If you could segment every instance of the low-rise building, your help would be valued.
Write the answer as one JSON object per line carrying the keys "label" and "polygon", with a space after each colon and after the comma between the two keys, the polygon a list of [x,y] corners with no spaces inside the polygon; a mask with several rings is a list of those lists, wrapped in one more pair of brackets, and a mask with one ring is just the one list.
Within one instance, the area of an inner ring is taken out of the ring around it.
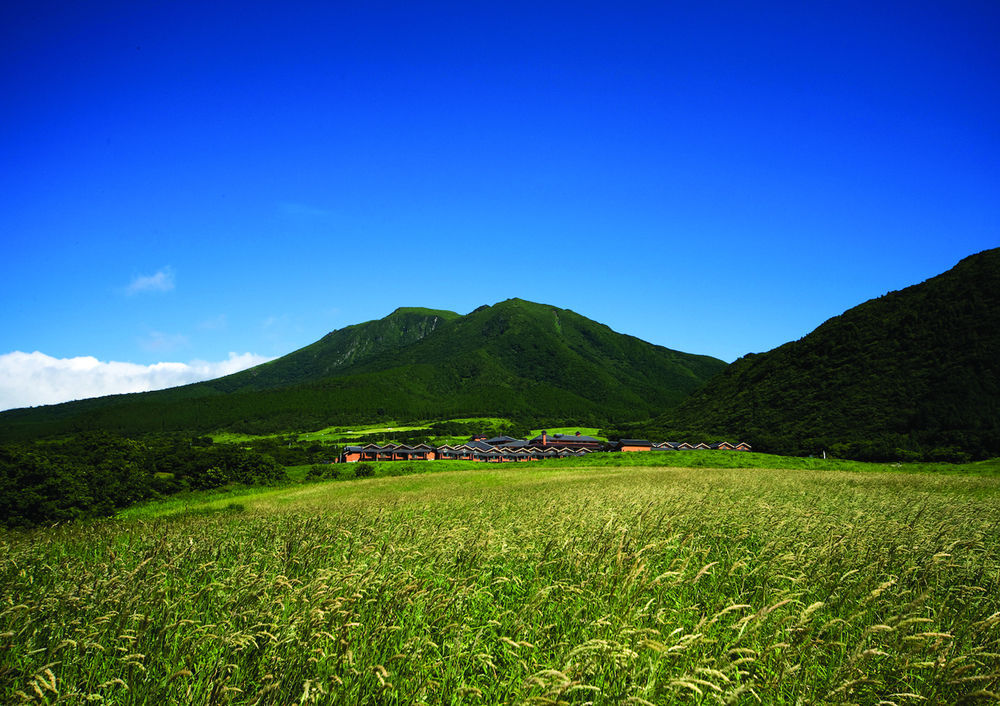
{"label": "low-rise building", "polygon": [[337,459],[340,463],[388,461],[443,460],[467,460],[485,462],[514,462],[580,456],[596,451],[612,450],[626,452],[699,449],[749,451],[751,447],[745,441],[734,444],[724,441],[711,444],[701,443],[694,446],[686,442],[651,442],[645,439],[623,439],[608,445],[596,438],[577,432],[573,434],[549,434],[545,431],[529,441],[505,436],[500,436],[487,439],[482,436],[475,436],[464,444],[433,446],[427,444],[407,445],[391,442],[380,444],[346,445]]}
{"label": "low-rise building", "polygon": [[533,446],[576,449],[585,448],[593,451],[602,450],[604,446],[604,442],[593,437],[584,435],[578,431],[574,434],[568,434],[556,433],[549,435],[546,431],[542,431],[542,433],[528,441],[528,445]]}

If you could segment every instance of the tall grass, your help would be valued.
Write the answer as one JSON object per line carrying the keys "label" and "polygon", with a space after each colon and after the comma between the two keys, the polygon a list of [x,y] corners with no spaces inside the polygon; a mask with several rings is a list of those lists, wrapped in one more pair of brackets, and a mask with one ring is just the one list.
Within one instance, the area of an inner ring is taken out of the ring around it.
{"label": "tall grass", "polygon": [[798,470],[734,469],[562,468],[538,464],[311,485],[246,496],[166,518],[100,522],[3,535],[0,539],[0,703],[312,703],[657,703],[990,703],[1000,699],[1000,484],[988,477]]}

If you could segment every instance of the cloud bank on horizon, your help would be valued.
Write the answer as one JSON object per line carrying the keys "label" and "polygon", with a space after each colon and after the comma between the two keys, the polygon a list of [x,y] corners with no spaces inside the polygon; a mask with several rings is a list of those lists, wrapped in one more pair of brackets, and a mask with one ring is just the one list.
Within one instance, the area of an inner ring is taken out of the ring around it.
{"label": "cloud bank on horizon", "polygon": [[114,361],[101,361],[91,355],[68,358],[56,358],[37,351],[30,353],[16,351],[0,355],[0,411],[21,407],[52,404],[99,396],[157,390],[215,378],[237,372],[274,359],[250,353],[238,354],[232,351],[226,360],[214,362],[195,360],[187,363],[175,362],[162,362],[146,365]]}

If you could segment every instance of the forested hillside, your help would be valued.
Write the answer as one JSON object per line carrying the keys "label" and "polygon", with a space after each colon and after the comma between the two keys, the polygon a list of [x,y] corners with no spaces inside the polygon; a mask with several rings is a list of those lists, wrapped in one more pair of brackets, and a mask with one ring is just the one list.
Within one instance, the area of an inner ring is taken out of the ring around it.
{"label": "forested hillside", "polygon": [[252,433],[302,430],[336,424],[353,424],[390,419],[443,419],[466,416],[494,416],[525,420],[560,419],[591,427],[647,417],[673,407],[726,365],[711,357],[678,352],[619,333],[566,309],[512,299],[460,316],[452,312],[423,309],[398,309],[386,318],[334,331],[316,343],[267,364],[220,379],[161,391],[101,398],[0,414],[0,441],[100,429],[128,435],[181,431],[199,433],[223,429]]}
{"label": "forested hillside", "polygon": [[717,435],[751,440],[757,449],[791,453],[819,453],[823,450],[856,458],[889,459],[919,457],[959,460],[1000,454],[1000,248],[969,256],[947,272],[924,282],[864,303],[828,321],[803,338],[767,353],[741,358],[672,411],[647,424],[630,427],[633,432]]}

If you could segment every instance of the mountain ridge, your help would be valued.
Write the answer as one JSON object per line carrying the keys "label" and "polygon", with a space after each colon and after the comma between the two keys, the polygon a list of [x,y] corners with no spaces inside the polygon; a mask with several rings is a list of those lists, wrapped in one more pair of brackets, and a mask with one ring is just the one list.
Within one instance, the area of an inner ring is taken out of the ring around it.
{"label": "mountain ridge", "polygon": [[463,416],[506,416],[528,419],[562,418],[601,423],[647,415],[674,405],[726,365],[712,357],[674,351],[618,332],[569,310],[519,299],[509,299],[462,315],[445,310],[401,306],[385,317],[331,331],[316,342],[268,363],[217,379],[159,391],[116,396],[0,413],[0,437],[33,436],[98,428],[130,433],[185,430],[199,433],[224,428],[261,431],[277,431],[383,419],[440,419]]}

